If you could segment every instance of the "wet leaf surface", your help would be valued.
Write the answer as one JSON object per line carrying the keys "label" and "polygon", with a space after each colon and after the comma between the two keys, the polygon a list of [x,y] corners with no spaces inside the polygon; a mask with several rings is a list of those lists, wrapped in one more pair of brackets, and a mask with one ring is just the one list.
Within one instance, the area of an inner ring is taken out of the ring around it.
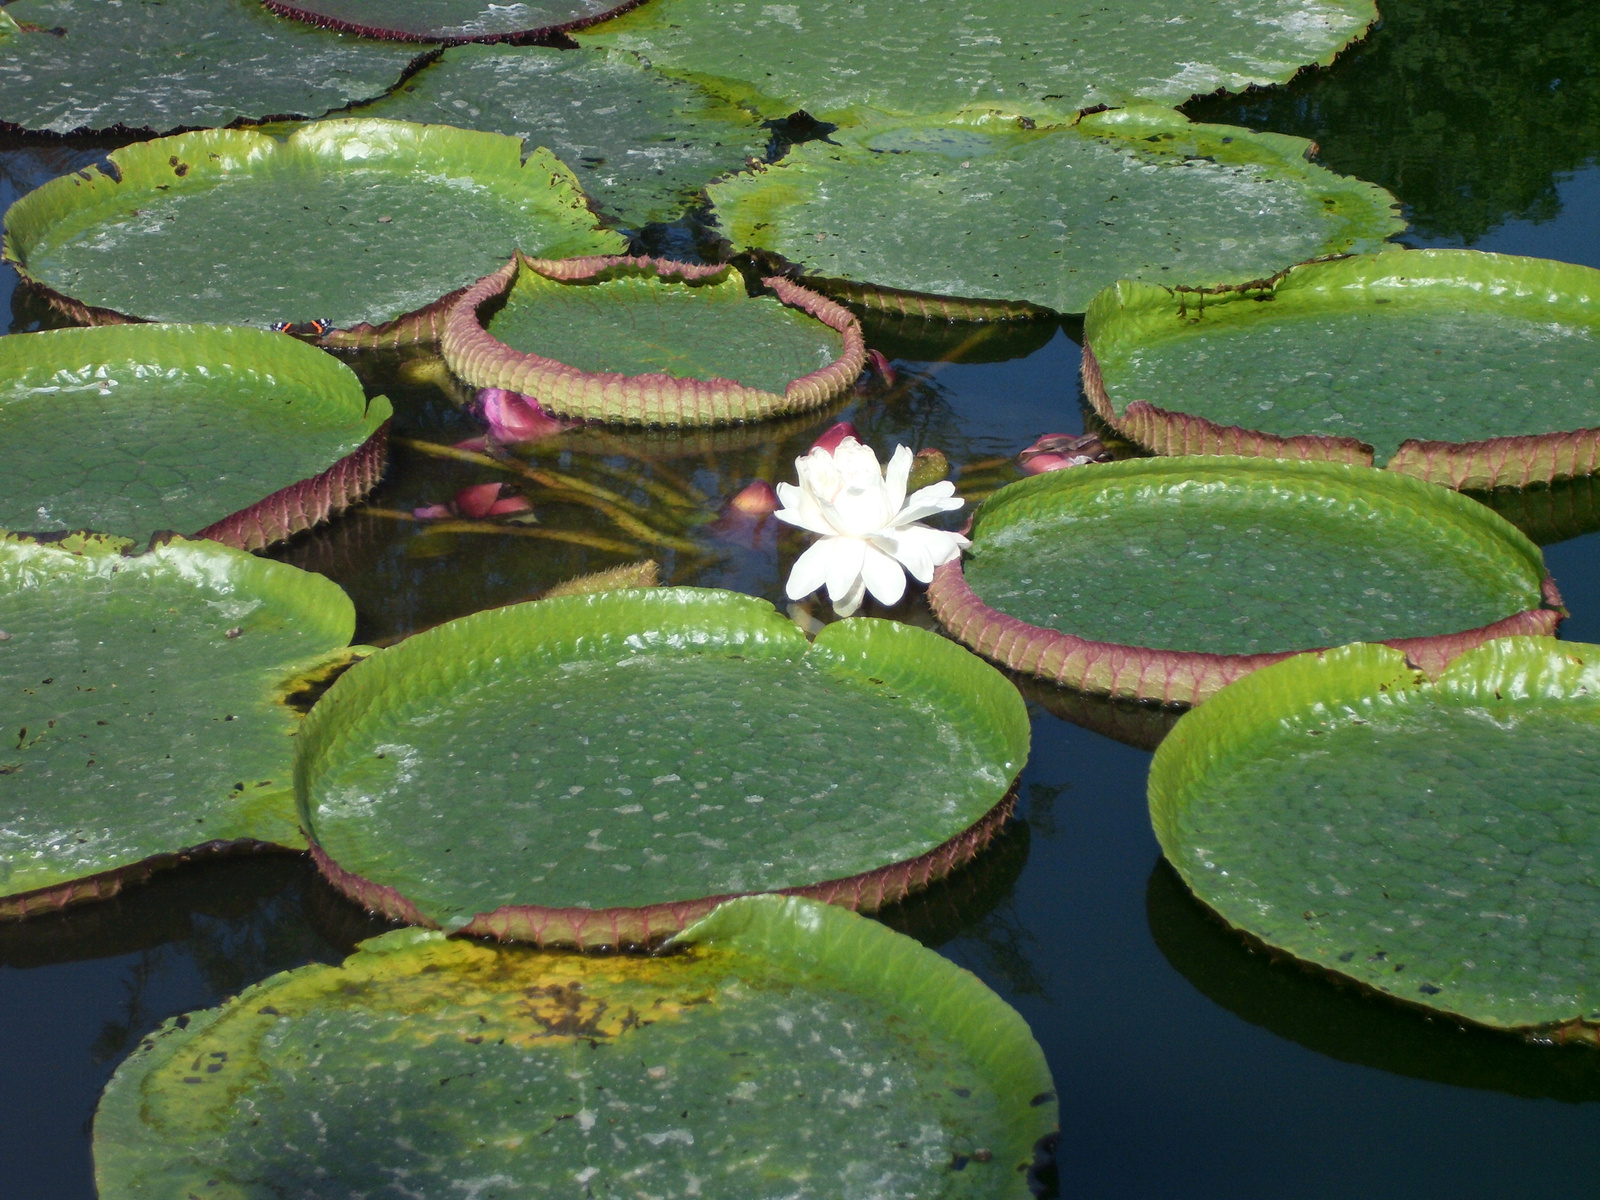
{"label": "wet leaf surface", "polygon": [[485,946],[403,931],[368,943],[340,968],[314,966],[270,979],[225,1007],[167,1024],[130,1059],[111,1084],[95,1124],[97,1169],[105,1199],[176,1186],[205,1197],[288,1186],[298,1195],[327,1198],[397,1177],[429,1190],[458,1183],[535,1195],[646,1186],[665,1194],[743,1197],[781,1187],[787,1195],[824,1197],[878,1188],[938,1197],[1026,1197],[1034,1141],[1054,1127],[1053,1087],[1024,1021],[988,990],[912,942],[840,909],[762,898],[729,905],[688,933],[683,951],[663,958],[597,958]]}
{"label": "wet leaf surface", "polygon": [[0,341],[0,528],[44,532],[91,529],[144,543],[160,529],[193,534],[279,491],[321,474],[359,449],[391,415],[386,400],[369,404],[356,377],[328,356],[280,335],[238,328],[130,326],[35,333]]}
{"label": "wet leaf surface", "polygon": [[1127,0],[1112,7],[1085,0],[1067,0],[1045,13],[1025,4],[977,8],[948,1],[897,0],[868,7],[837,0],[755,7],[727,0],[659,0],[578,36],[581,43],[635,51],[663,69],[699,76],[732,94],[752,97],[775,117],[799,107],[819,116],[863,108],[911,114],[946,112],[967,106],[1035,116],[1143,100],[1174,104],[1202,92],[1285,81],[1307,64],[1328,61],[1378,16],[1370,0],[1252,0],[1201,9],[1172,0]]}
{"label": "wet leaf surface", "polygon": [[8,252],[31,277],[83,304],[148,319],[255,325],[328,319],[337,327],[385,322],[420,308],[496,269],[516,248],[553,256],[626,250],[624,238],[600,229],[571,174],[548,154],[534,153],[524,165],[517,138],[396,122],[346,120],[303,127],[284,143],[244,130],[192,134],[125,147],[109,156],[121,175],[69,176],[37,190],[7,213]]}
{"label": "wet leaf surface", "polygon": [[1600,894],[1600,867],[1593,847],[1600,832],[1597,647],[1521,637],[1499,641],[1463,656],[1434,684],[1407,667],[1399,653],[1365,644],[1296,658],[1250,676],[1183,718],[1155,755],[1150,782],[1151,816],[1164,852],[1192,889],[1230,923],[1267,943],[1388,995],[1495,1027],[1526,1028],[1600,1022],[1588,947]]}
{"label": "wet leaf surface", "polygon": [[294,845],[300,840],[291,812],[292,735],[299,719],[281,700],[294,681],[344,650],[354,625],[354,610],[337,586],[321,578],[211,543],[176,541],[137,557],[123,557],[128,543],[96,537],[43,546],[9,535],[0,545],[0,666],[8,727],[0,751],[6,812],[0,828],[0,892],[8,896],[48,889],[211,842],[248,838]]}
{"label": "wet leaf surface", "polygon": [[528,148],[546,146],[571,169],[595,204],[631,227],[676,219],[712,179],[766,156],[770,136],[752,114],[687,82],[647,69],[630,56],[585,50],[464,46],[451,49],[388,96],[358,110],[359,115],[465,127],[521,137]]}
{"label": "wet leaf surface", "polygon": [[[709,190],[718,220],[735,246],[780,253],[813,275],[860,285],[980,301],[1021,301],[1061,312],[1083,312],[1096,292],[1120,278],[1142,279],[1170,287],[1249,281],[1323,254],[1371,250],[1402,228],[1389,193],[1305,162],[1307,143],[1232,127],[1192,125],[1171,110],[1139,107],[1089,116],[1070,128],[1030,130],[995,121],[945,125],[939,119],[839,130],[828,139],[797,145],[779,162],[713,185]],[[894,309],[896,300],[868,296],[862,302]]]}
{"label": "wet leaf surface", "polygon": [[431,920],[450,928],[502,906],[642,907],[723,894],[802,886],[879,870],[934,850],[972,826],[1001,801],[1027,753],[1021,704],[1000,675],[945,640],[895,623],[855,622],[830,626],[811,649],[798,629],[763,602],[726,593],[670,589],[575,597],[480,614],[411,639],[348,672],[318,707],[301,741],[298,775],[304,825],[339,868],[399,892]]}
{"label": "wet leaf surface", "polygon": [[283,117],[315,117],[357,101],[374,98],[391,88],[425,47],[386,44],[284,21],[250,0],[184,0],[180,3],[108,3],[97,0],[17,0],[0,13],[0,124],[60,134],[121,129],[159,133]]}

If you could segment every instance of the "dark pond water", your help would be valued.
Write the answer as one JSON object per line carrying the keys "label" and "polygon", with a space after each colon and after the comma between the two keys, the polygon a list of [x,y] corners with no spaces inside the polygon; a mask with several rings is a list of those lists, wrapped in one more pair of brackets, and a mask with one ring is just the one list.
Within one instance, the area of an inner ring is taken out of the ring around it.
{"label": "dark pond water", "polygon": [[[1600,1168],[1600,1052],[1533,1046],[1428,1020],[1253,955],[1208,920],[1161,865],[1143,799],[1149,754],[1085,726],[1151,745],[1161,722],[1147,711],[1080,705],[1035,688],[1032,757],[1022,781],[1022,819],[979,864],[884,918],[975,971],[1024,1013],[1049,1056],[1062,1097],[1060,1195],[1092,1197],[1489,1197],[1592,1195]],[[778,479],[828,421],[850,418],[875,445],[939,446],[960,466],[968,493],[1008,478],[985,460],[1006,459],[1040,432],[1081,429],[1077,324],[974,327],[875,322],[868,341],[895,359],[898,383],[792,427],[685,436],[565,435],[509,472],[438,453],[477,430],[457,412],[433,359],[393,357],[356,362],[371,387],[395,398],[404,445],[372,507],[292,545],[279,556],[336,578],[356,599],[363,640],[382,641],[484,606],[522,598],[571,575],[654,554],[670,581],[727,586],[774,599],[801,542],[772,528],[705,523],[750,478]],[[1408,203],[1411,245],[1466,245],[1600,266],[1600,6],[1574,0],[1390,0],[1385,27],[1333,68],[1272,92],[1192,104],[1193,116],[1313,137],[1329,165],[1383,183]],[[107,904],[0,930],[0,1199],[85,1200],[93,1195],[88,1130],[99,1088],[139,1037],[169,1015],[210,1004],[284,967],[337,959],[377,928],[324,888],[304,861],[283,855],[182,870]],[[1600,494],[1588,486],[1495,501],[1537,533],[1573,613],[1563,636],[1600,642]],[[489,478],[525,482],[544,519],[536,533],[440,533],[392,516]],[[45,179],[96,158],[103,147],[0,144],[0,206]],[[610,491],[612,511],[538,498],[553,473]],[[17,298],[14,329],[32,328],[42,315]],[[926,622],[926,611],[907,603],[891,615]]]}

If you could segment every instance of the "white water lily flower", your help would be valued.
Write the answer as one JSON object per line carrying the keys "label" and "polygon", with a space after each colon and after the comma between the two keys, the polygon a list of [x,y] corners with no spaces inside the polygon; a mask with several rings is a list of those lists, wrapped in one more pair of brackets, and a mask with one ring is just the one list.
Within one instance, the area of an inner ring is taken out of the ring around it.
{"label": "white water lily flower", "polygon": [[969,541],[959,534],[932,529],[917,523],[923,518],[961,508],[965,501],[954,496],[954,483],[943,480],[906,497],[905,491],[914,456],[908,447],[898,446],[885,471],[871,448],[847,436],[831,451],[817,447],[795,461],[799,486],[780,482],[776,492],[783,507],[775,514],[778,519],[821,536],[795,563],[785,587],[789,599],[797,600],[824,586],[838,615],[849,616],[858,609],[868,591],[883,604],[895,604],[904,596],[906,571],[923,584],[930,581],[935,568],[956,558]]}

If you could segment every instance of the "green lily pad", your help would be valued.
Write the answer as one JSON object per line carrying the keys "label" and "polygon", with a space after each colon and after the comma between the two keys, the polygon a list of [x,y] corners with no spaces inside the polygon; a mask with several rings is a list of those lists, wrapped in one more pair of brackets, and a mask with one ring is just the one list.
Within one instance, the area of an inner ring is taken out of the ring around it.
{"label": "green lily pad", "polygon": [[1045,11],[1025,4],[968,5],[946,0],[889,0],[868,6],[841,0],[814,0],[804,5],[751,5],[732,0],[657,0],[577,36],[582,44],[634,51],[664,70],[700,77],[713,86],[753,99],[772,117],[799,107],[820,115],[863,109],[925,115],[969,107],[1030,116],[1074,114],[1081,109],[1142,99],[1175,105],[1197,94],[1286,81],[1308,64],[1328,62],[1378,18],[1372,0],[1250,0],[1224,5],[1196,5],[1177,0],[1124,0],[1113,8],[1094,0],[1066,0]]}
{"label": "green lily pad", "polygon": [[267,8],[279,14],[325,27],[379,38],[426,42],[493,42],[543,39],[592,24],[610,14],[637,4],[641,0],[623,0],[611,5],[602,0],[518,0],[498,5],[489,0],[318,0],[263,0]]}
{"label": "green lily pad", "polygon": [[1193,891],[1229,923],[1267,944],[1387,995],[1486,1025],[1596,1039],[1600,1002],[1589,945],[1600,905],[1600,647],[1515,637],[1484,646],[1456,660],[1435,683],[1386,646],[1354,645],[1287,661],[1241,681],[1180,721],[1155,755],[1150,778],[1151,815],[1163,852]]}
{"label": "green lily pad", "polygon": [[1390,472],[1335,463],[1216,457],[1129,460],[1050,472],[1006,486],[983,503],[974,516],[968,560],[939,567],[927,594],[937,618],[962,641],[1007,666],[1083,690],[1166,703],[1196,704],[1236,677],[1299,651],[1363,640],[1388,642],[1435,670],[1466,648],[1509,633],[1552,633],[1564,610],[1537,547],[1502,518],[1460,494]]}
{"label": "green lily pad", "polygon": [[0,126],[61,134],[116,130],[163,132],[295,116],[316,117],[349,104],[382,95],[399,81],[421,50],[344,35],[281,20],[249,0],[184,0],[180,3],[111,3],[104,0],[15,0],[0,11]]}
{"label": "green lily pad", "polygon": [[247,130],[214,130],[130,145],[110,153],[119,179],[94,169],[54,180],[22,198],[5,213],[5,258],[81,323],[107,323],[131,318],[263,326],[316,319],[371,334],[420,312],[503,263],[516,248],[556,256],[626,250],[626,239],[599,227],[570,171],[546,151],[535,150],[523,164],[519,139],[486,133],[378,120],[337,120],[305,126],[283,142]]}
{"label": "green lily pad", "polygon": [[125,882],[190,856],[261,843],[301,846],[290,799],[295,713],[284,701],[306,681],[347,661],[355,611],[344,593],[329,580],[213,542],[176,540],[130,558],[125,540],[75,534],[54,545],[0,534],[0,749],[0,917],[16,917],[114,893]]}
{"label": "green lily pad", "polygon": [[144,543],[156,531],[175,530],[255,550],[320,522],[366,494],[384,471],[390,404],[381,396],[369,404],[355,374],[328,354],[281,335],[250,329],[211,326],[127,325],[21,334],[0,340],[0,528],[45,532],[91,529]]}
{"label": "green lily pad", "polygon": [[595,203],[630,227],[676,219],[711,180],[766,154],[769,135],[752,114],[690,83],[647,69],[630,56],[583,50],[465,46],[451,49],[388,96],[360,110],[360,115],[447,124],[517,136],[530,146],[547,146],[571,169]]}
{"label": "green lily pad", "polygon": [[1600,471],[1600,270],[1563,263],[1462,250],[1418,250],[1377,254],[1296,267],[1279,279],[1216,294],[1178,294],[1150,284],[1119,283],[1095,298],[1086,320],[1085,389],[1102,417],[1145,446],[1164,452],[1256,453],[1374,463],[1454,488],[1520,487]]}
{"label": "green lily pad", "polygon": [[170,1020],[121,1065],[102,1096],[93,1131],[100,1198],[380,1195],[400,1179],[415,1195],[685,1195],[722,1200],[778,1195],[1029,1200],[1031,1170],[1056,1131],[1057,1105],[1049,1067],[1022,1017],[972,975],[877,922],[806,900],[759,897],[727,903],[677,939],[678,952],[664,957],[593,957],[483,944],[402,930],[368,941],[339,967],[317,964],[274,976],[218,1008]]}
{"label": "green lily pad", "polygon": [[541,261],[519,256],[466,291],[448,317],[441,347],[446,363],[467,383],[531,395],[555,415],[605,421],[669,426],[719,424],[779,416],[820,407],[852,387],[866,362],[860,322],[848,309],[778,276],[763,280],[774,296],[750,297],[742,275],[729,265],[697,265],[644,257],[604,257]]}
{"label": "green lily pad", "polygon": [[945,639],[899,623],[864,619],[832,624],[813,643],[766,602],[728,592],[673,588],[576,596],[481,612],[412,637],[349,671],[319,702],[299,739],[296,784],[302,822],[325,874],[354,898],[397,919],[543,943],[590,945],[643,944],[681,929],[730,894],[794,889],[870,910],[942,876],[984,847],[1010,811],[1009,789],[1026,758],[1029,734],[1024,704],[1003,676]]}
{"label": "green lily pad", "polygon": [[1031,129],[990,119],[950,125],[947,118],[849,129],[794,147],[783,159],[710,186],[716,216],[734,245],[777,253],[804,267],[808,284],[873,307],[927,316],[982,318],[1040,309],[1082,313],[1098,290],[1124,277],[1175,286],[1249,282],[1315,256],[1375,249],[1404,227],[1390,193],[1306,162],[1310,142],[1231,127],[1192,124],[1172,110],[1143,106],[1086,116],[1069,127]]}

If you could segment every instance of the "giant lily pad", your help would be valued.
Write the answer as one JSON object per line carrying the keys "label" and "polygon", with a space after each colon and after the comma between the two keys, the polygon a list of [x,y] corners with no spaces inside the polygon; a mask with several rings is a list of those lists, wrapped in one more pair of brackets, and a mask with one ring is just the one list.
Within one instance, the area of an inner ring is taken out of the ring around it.
{"label": "giant lily pad", "polygon": [[580,50],[465,46],[451,49],[388,96],[362,109],[360,115],[448,124],[518,136],[530,146],[547,146],[572,170],[595,203],[635,229],[649,222],[675,220],[709,181],[765,155],[769,135],[752,114],[693,85],[646,68],[630,56]]}
{"label": "giant lily pad", "polygon": [[92,170],[60,178],[25,196],[6,213],[4,255],[64,311],[84,324],[139,319],[256,325],[323,319],[371,338],[390,333],[392,339],[432,336],[441,298],[499,265],[516,248],[557,255],[625,250],[625,238],[599,228],[571,172],[546,151],[535,150],[523,164],[519,139],[479,132],[378,120],[337,120],[303,127],[284,143],[247,130],[216,130],[148,141],[111,152],[117,176]]}
{"label": "giant lily pad", "polygon": [[1085,389],[1100,415],[1124,433],[1161,453],[1261,454],[1372,463],[1457,488],[1520,487],[1600,471],[1600,270],[1567,264],[1459,249],[1376,254],[1296,267],[1279,279],[1217,293],[1177,293],[1151,284],[1119,283],[1096,298],[1086,319]]}
{"label": "giant lily pad", "polygon": [[1391,996],[1484,1024],[1596,1039],[1600,1001],[1589,944],[1600,905],[1600,647],[1513,637],[1465,654],[1432,682],[1392,649],[1362,644],[1295,658],[1241,681],[1180,721],[1155,755],[1150,778],[1151,814],[1164,853],[1192,889],[1228,923],[1281,950]]}
{"label": "giant lily pad", "polygon": [[600,257],[541,262],[521,255],[468,290],[448,317],[441,349],[452,370],[469,383],[533,395],[549,411],[561,416],[648,425],[706,425],[777,416],[816,408],[839,396],[856,381],[866,360],[860,323],[848,309],[779,276],[763,280],[775,296],[751,297],[739,272],[727,265],[698,265],[641,257]]}
{"label": "giant lily pad", "polygon": [[1031,129],[992,120],[949,125],[940,119],[839,130],[828,140],[799,144],[776,164],[757,167],[709,188],[718,218],[734,245],[778,253],[806,268],[809,284],[870,306],[919,315],[981,318],[1034,309],[1082,313],[1098,290],[1124,277],[1173,286],[1251,281],[1319,255],[1373,249],[1404,226],[1387,191],[1308,163],[1308,141],[1225,126],[1196,125],[1171,110],[1143,106],[1086,116],[1069,127]]}
{"label": "giant lily pad", "polygon": [[325,27],[379,38],[426,42],[495,42],[546,39],[593,23],[641,1],[630,0],[608,3],[604,0],[515,0],[505,5],[486,0],[263,0],[267,8],[284,15]]}
{"label": "giant lily pad", "polygon": [[93,1134],[100,1198],[381,1195],[399,1180],[416,1196],[654,1195],[726,1200],[787,1196],[1029,1199],[1032,1168],[1055,1134],[1057,1106],[1049,1069],[1023,1018],[972,975],[878,923],[807,900],[760,897],[730,902],[677,938],[678,953],[660,957],[593,957],[482,944],[402,930],[368,941],[340,967],[317,964],[274,976],[218,1008],[170,1020],[119,1067],[100,1103]]}
{"label": "giant lily pad", "polygon": [[211,326],[131,325],[22,334],[0,339],[0,528],[46,532],[91,529],[144,542],[156,531],[175,530],[254,550],[316,524],[364,495],[383,474],[390,404],[381,396],[369,404],[354,373],[329,355],[288,337],[259,330]]}
{"label": "giant lily pad", "polygon": [[182,0],[170,3],[118,3],[105,0],[16,0],[0,11],[0,126],[62,134],[114,130],[163,132],[279,117],[315,117],[349,104],[381,95],[397,83],[421,49],[343,35],[279,20],[251,0]]}
{"label": "giant lily pad", "polygon": [[984,502],[974,517],[968,561],[938,568],[928,594],[936,615],[960,640],[1005,665],[1083,690],[1168,703],[1196,704],[1233,679],[1299,651],[1360,640],[1386,641],[1431,670],[1486,639],[1520,633],[1552,633],[1563,612],[1537,546],[1495,513],[1457,493],[1390,472],[1331,463],[1203,457],[1132,460],[1052,472],[1009,485]]}
{"label": "giant lily pad", "polygon": [[752,96],[773,117],[800,106],[817,115],[862,109],[925,115],[968,107],[1031,116],[1068,114],[1099,105],[1119,105],[1137,98],[1175,105],[1197,94],[1286,81],[1306,65],[1329,62],[1341,48],[1359,36],[1379,15],[1371,0],[1244,0],[1224,5],[1197,5],[1180,0],[1123,0],[1113,7],[1096,0],[1065,0],[1046,10],[1027,4],[970,5],[947,0],[889,0],[868,6],[843,0],[813,0],[803,5],[753,5],[734,0],[657,0],[578,36],[582,43],[635,51],[659,67],[699,77],[733,94]]}
{"label": "giant lily pad", "polygon": [[643,944],[683,928],[729,894],[793,889],[870,911],[940,877],[985,846],[1012,807],[1008,792],[1028,753],[1024,703],[1000,674],[945,639],[898,623],[862,619],[830,625],[813,643],[766,602],[728,592],[677,588],[570,597],[482,612],[420,634],[363,662],[339,680],[314,710],[299,741],[296,781],[302,823],[324,872],[348,894],[396,919],[548,944]]}
{"label": "giant lily pad", "polygon": [[295,713],[284,701],[308,679],[348,660],[354,609],[339,587],[319,576],[210,542],[175,540],[131,558],[126,540],[75,535],[53,545],[0,534],[0,701],[5,739],[0,748],[0,916],[12,918],[114,893],[125,882],[187,857],[262,843],[301,844],[290,802]]}

